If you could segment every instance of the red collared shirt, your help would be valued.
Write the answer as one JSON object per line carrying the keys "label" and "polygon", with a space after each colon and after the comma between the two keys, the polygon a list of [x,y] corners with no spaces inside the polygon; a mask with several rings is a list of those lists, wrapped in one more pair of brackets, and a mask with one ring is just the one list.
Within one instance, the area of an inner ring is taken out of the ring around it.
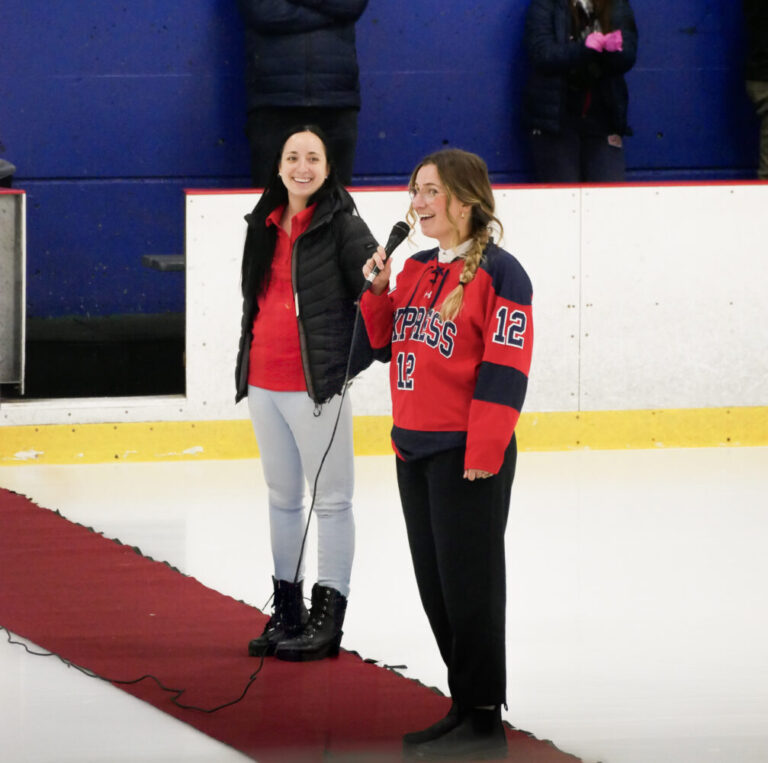
{"label": "red collared shirt", "polygon": [[265,224],[277,227],[277,238],[269,285],[265,294],[260,296],[258,302],[259,309],[253,325],[253,336],[249,358],[249,385],[280,391],[306,391],[306,384],[301,360],[297,317],[291,275],[292,251],[297,238],[309,227],[316,205],[312,205],[292,217],[290,235],[279,225],[285,206],[278,207],[268,217]]}

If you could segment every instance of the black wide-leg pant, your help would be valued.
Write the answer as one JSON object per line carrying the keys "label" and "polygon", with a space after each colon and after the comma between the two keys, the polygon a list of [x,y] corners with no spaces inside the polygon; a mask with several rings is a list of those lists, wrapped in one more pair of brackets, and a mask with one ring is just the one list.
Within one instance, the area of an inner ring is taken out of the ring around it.
{"label": "black wide-leg pant", "polygon": [[415,574],[422,602],[443,659],[448,669],[448,682],[452,698],[463,707],[505,704],[506,698],[505,623],[506,605],[506,583],[504,538],[517,455],[516,441],[513,436],[498,474],[489,478],[470,481],[463,478],[465,448],[457,448],[408,462],[397,459],[397,476]]}

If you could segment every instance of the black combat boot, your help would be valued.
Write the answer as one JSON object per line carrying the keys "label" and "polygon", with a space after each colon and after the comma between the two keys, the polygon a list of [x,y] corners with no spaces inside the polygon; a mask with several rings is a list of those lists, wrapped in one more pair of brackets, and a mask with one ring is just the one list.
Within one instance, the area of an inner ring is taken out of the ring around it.
{"label": "black combat boot", "polygon": [[502,758],[506,757],[507,751],[506,735],[501,719],[501,707],[490,709],[473,708],[467,712],[453,729],[433,740],[413,746],[409,752],[414,758],[428,760],[482,760]]}
{"label": "black combat boot", "polygon": [[248,651],[250,656],[272,656],[279,642],[285,639],[293,638],[299,634],[308,621],[308,613],[303,598],[303,581],[295,583],[273,578],[274,591],[273,606],[273,613],[260,636],[250,641]]}
{"label": "black combat boot", "polygon": [[348,599],[335,589],[315,584],[312,590],[312,600],[308,624],[297,637],[280,642],[275,652],[277,659],[296,662],[317,660],[338,655],[342,634],[342,628]]}

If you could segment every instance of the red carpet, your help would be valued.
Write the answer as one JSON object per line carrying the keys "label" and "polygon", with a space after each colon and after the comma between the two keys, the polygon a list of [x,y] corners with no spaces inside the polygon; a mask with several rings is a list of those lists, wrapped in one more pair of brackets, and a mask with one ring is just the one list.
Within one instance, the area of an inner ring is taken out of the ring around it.
{"label": "red carpet", "polygon": [[[258,610],[208,588],[163,563],[144,558],[132,548],[106,538],[6,490],[0,489],[0,625],[77,665],[114,680],[133,680],[150,673],[171,689],[185,689],[179,703],[210,709],[239,698],[260,661],[245,655],[245,644],[262,629],[266,617]],[[399,761],[401,734],[429,724],[446,711],[450,701],[416,682],[363,660],[352,652],[343,652],[338,659],[296,665],[269,658],[242,701],[211,714],[176,707],[170,693],[151,680],[118,687],[259,761]],[[509,729],[509,758],[522,763],[574,763],[577,759],[523,732]]]}

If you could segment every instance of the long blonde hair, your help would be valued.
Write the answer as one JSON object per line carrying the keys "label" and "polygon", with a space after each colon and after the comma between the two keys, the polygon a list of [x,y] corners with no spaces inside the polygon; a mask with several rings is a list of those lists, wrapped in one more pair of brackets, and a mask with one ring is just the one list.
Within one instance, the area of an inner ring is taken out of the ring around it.
{"label": "long blonde hair", "polygon": [[[409,187],[414,189],[417,172],[425,165],[434,165],[446,194],[446,212],[450,223],[454,228],[458,239],[460,229],[448,210],[454,196],[462,203],[470,206],[470,235],[472,243],[466,254],[458,286],[447,295],[440,309],[441,321],[451,320],[457,316],[462,306],[464,287],[472,281],[482,260],[483,253],[494,232],[498,232],[499,240],[503,234],[503,226],[495,214],[495,203],[485,161],[477,155],[460,149],[443,149],[425,157],[412,172]],[[411,205],[407,217],[412,226],[416,223],[416,214]]]}

